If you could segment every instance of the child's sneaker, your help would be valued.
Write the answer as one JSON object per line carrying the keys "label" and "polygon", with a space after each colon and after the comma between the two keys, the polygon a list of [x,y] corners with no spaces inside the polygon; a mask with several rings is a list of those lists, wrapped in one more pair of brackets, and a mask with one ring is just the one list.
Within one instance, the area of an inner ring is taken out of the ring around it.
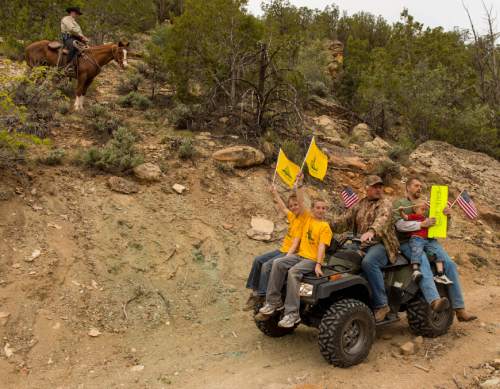
{"label": "child's sneaker", "polygon": [[284,307],[285,306],[281,303],[277,304],[271,304],[266,302],[264,306],[261,309],[260,307],[259,313],[263,314],[264,315],[272,315],[275,311],[279,311],[283,309]]}
{"label": "child's sneaker", "polygon": [[299,314],[295,313],[290,313],[286,315],[279,321],[278,326],[284,328],[291,328],[293,327],[301,321]]}
{"label": "child's sneaker", "polygon": [[423,275],[420,270],[416,269],[417,270],[413,270],[412,277],[413,281],[418,284],[422,278]]}
{"label": "child's sneaker", "polygon": [[452,282],[445,274],[436,274],[438,275],[434,276],[434,280],[436,283],[440,283],[446,285],[448,285],[453,284],[453,280]]}

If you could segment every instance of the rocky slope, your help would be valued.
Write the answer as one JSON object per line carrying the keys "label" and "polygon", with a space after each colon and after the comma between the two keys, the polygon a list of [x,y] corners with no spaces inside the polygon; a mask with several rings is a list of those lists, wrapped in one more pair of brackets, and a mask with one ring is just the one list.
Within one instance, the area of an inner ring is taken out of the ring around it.
{"label": "rocky slope", "polygon": [[[271,202],[267,189],[274,170],[267,165],[240,169],[223,168],[211,158],[214,151],[244,143],[242,139],[217,134],[177,132],[164,122],[164,112],[146,115],[138,110],[117,108],[115,115],[142,135],[139,146],[149,162],[161,167],[156,181],[146,182],[127,177],[127,182],[65,162],[62,166],[48,167],[33,163],[0,172],[0,339],[0,381],[6,387],[105,388],[307,388],[371,388],[376,380],[381,388],[473,387],[499,375],[492,361],[499,356],[498,333],[500,325],[498,241],[498,161],[433,141],[422,145],[412,154],[409,166],[402,168],[402,177],[394,178],[386,192],[393,197],[402,194],[404,178],[415,172],[423,174],[430,183],[448,183],[455,193],[466,187],[473,194],[482,216],[478,223],[469,222],[458,208],[450,238],[444,243],[459,264],[470,309],[481,317],[475,324],[454,324],[452,331],[439,339],[425,339],[414,355],[400,356],[399,346],[412,339],[404,320],[382,331],[366,363],[346,370],[332,368],[323,361],[317,348],[315,331],[301,326],[294,335],[280,339],[266,338],[256,329],[249,314],[240,310],[247,296],[244,284],[253,256],[274,248],[285,227]],[[309,180],[309,193],[320,192],[331,200],[334,211],[341,210],[340,190],[348,184],[361,194],[365,174],[386,160],[390,146],[361,125],[354,130],[332,117],[311,116],[324,148],[330,153],[332,165],[325,183]],[[66,115],[64,125],[51,131],[55,145],[70,153],[100,142],[82,115]],[[275,222],[276,227],[270,243],[251,240],[247,235],[252,216],[262,216]],[[100,78],[89,104],[115,100],[116,78],[111,67]],[[192,162],[180,161],[169,140],[189,136],[199,154]],[[180,194],[171,188],[177,183],[187,188]],[[461,161],[455,167],[449,161]]]}

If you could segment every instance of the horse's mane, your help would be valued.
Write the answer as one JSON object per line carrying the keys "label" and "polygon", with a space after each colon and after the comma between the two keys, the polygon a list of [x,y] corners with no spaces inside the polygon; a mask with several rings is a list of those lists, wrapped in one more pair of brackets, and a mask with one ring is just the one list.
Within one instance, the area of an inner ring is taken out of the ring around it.
{"label": "horse's mane", "polygon": [[110,44],[106,44],[94,46],[91,46],[90,45],[89,50],[95,50],[108,49],[115,45],[116,46],[118,45],[115,43],[108,43]]}

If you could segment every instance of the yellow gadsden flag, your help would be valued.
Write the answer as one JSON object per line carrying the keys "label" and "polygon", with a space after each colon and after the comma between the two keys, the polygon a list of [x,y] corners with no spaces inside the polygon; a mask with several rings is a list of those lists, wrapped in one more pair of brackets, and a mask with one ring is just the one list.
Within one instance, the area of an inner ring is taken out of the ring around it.
{"label": "yellow gadsden flag", "polygon": [[328,158],[319,148],[316,144],[314,137],[313,137],[307,154],[305,158],[305,162],[307,163],[309,172],[310,175],[321,180],[323,180],[326,174],[328,165]]}
{"label": "yellow gadsden flag", "polygon": [[284,152],[280,149],[276,167],[276,171],[283,181],[291,188],[293,187],[297,176],[300,171],[300,167],[295,164],[288,159]]}

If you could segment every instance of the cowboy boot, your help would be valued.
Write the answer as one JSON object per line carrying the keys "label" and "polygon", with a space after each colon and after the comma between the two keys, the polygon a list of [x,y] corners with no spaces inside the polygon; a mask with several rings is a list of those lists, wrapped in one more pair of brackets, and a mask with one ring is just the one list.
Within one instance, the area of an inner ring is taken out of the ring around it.
{"label": "cowboy boot", "polygon": [[477,319],[477,316],[470,314],[463,308],[461,308],[455,310],[456,316],[458,321],[463,322],[467,322],[472,321]]}

